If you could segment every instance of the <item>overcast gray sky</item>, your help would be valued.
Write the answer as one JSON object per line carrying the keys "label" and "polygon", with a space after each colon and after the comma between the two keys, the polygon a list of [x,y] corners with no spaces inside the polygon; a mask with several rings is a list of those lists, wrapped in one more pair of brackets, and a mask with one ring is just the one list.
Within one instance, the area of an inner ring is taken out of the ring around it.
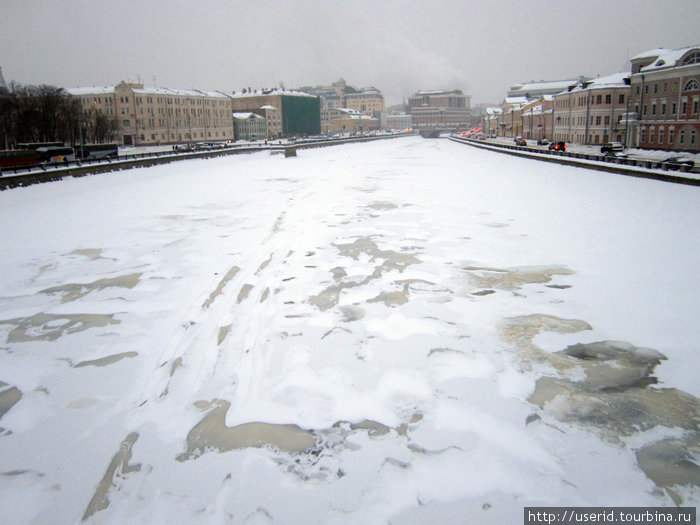
{"label": "overcast gray sky", "polygon": [[384,93],[388,104],[396,103],[420,89],[458,88],[472,95],[472,104],[501,101],[510,85],[522,81],[604,75],[629,69],[628,58],[655,47],[679,48],[700,43],[700,0],[528,0],[457,1],[357,0],[332,1],[200,0],[0,0],[0,64],[6,81],[72,87],[116,84],[122,80],[141,81],[147,86],[228,91],[249,87],[327,85],[341,77],[356,87],[373,85]]}

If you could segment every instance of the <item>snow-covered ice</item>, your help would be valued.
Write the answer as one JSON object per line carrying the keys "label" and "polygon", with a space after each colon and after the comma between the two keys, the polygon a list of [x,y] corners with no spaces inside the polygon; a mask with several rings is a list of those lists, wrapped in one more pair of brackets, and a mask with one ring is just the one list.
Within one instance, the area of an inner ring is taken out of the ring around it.
{"label": "snow-covered ice", "polygon": [[0,193],[0,522],[5,523],[493,523],[520,523],[524,506],[697,505],[700,500],[700,373],[697,359],[700,249],[699,189],[516,158],[447,141],[411,137],[298,152],[296,159],[262,153],[182,162],[13,189]]}

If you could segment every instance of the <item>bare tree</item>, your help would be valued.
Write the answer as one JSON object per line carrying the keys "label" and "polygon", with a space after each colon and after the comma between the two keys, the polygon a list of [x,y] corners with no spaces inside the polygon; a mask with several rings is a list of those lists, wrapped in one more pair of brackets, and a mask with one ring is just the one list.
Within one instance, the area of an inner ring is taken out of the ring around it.
{"label": "bare tree", "polygon": [[63,88],[45,85],[38,86],[23,86],[12,82],[8,88],[0,88],[0,132],[3,144],[6,149],[23,142],[40,142],[61,141],[74,144],[78,130],[78,125],[80,117],[80,102],[67,94]]}

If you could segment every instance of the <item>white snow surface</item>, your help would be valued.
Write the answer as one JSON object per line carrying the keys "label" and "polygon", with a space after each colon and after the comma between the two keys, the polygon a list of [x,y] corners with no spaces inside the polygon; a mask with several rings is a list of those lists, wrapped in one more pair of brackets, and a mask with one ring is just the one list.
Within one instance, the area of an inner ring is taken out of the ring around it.
{"label": "white snow surface", "polygon": [[[616,340],[664,354],[650,389],[677,389],[700,397],[698,342],[700,223],[697,188],[633,178],[511,157],[448,141],[405,138],[300,151],[296,158],[260,153],[172,163],[9,190],[0,192],[0,523],[364,523],[520,523],[525,505],[673,505],[673,492],[692,506],[700,501],[697,485],[659,488],[638,465],[635,452],[648,443],[689,434],[672,421],[619,436],[602,427],[561,417],[562,396],[541,407],[529,400],[540,377],[586,377],[579,367],[561,368],[548,357],[572,344]],[[289,433],[295,446],[243,432],[258,422],[280,439]]]}

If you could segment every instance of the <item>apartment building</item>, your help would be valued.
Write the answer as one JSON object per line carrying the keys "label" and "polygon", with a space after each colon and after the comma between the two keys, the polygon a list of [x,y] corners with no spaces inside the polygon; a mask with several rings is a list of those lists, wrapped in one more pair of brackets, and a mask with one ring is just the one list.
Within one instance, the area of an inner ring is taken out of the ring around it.
{"label": "apartment building", "polygon": [[307,86],[299,89],[300,91],[320,97],[321,101],[321,110],[343,108],[352,109],[372,118],[380,119],[382,113],[385,109],[385,103],[383,95],[380,90],[374,87],[368,87],[358,88],[350,85],[342,78],[328,86]]}
{"label": "apartment building", "polygon": [[[165,88],[146,88],[143,84],[123,82],[115,86],[72,88],[66,91],[80,100],[83,112],[83,127],[88,141],[116,142],[122,145],[151,145],[203,141],[219,141],[234,140],[231,98],[226,94],[216,91],[184,90]],[[106,127],[104,134],[99,132],[99,128]]]}
{"label": "apartment building", "polygon": [[553,95],[542,95],[542,97],[528,103],[523,106],[521,111],[522,125],[522,136],[527,139],[532,139],[536,140],[551,137],[553,132],[552,124],[554,99]]}
{"label": "apartment building", "polygon": [[[270,89],[252,90],[248,89],[238,93],[234,92],[231,98],[233,112],[251,112],[259,114],[264,106],[270,106],[278,110],[280,115],[279,126],[279,136],[312,135],[320,134],[321,129],[320,98],[303,92],[278,89]],[[275,134],[270,137],[276,138]]]}
{"label": "apartment building", "polygon": [[263,116],[250,112],[233,112],[234,128],[236,140],[256,140],[268,138],[268,128],[266,120]]}
{"label": "apartment building", "polygon": [[252,112],[265,118],[267,126],[267,138],[278,138],[282,136],[282,114],[280,109],[274,106],[267,104]]}
{"label": "apartment building", "polygon": [[470,126],[472,118],[470,110],[470,96],[465,94],[460,90],[420,91],[408,98],[408,110],[412,117],[413,127],[417,128],[464,127]]}
{"label": "apartment building", "polygon": [[634,145],[643,148],[676,150],[700,152],[700,45],[673,50],[665,49],[656,49],[645,52],[631,59],[631,98],[630,140]]}
{"label": "apartment building", "polygon": [[603,144],[609,141],[625,142],[625,118],[628,111],[628,102],[630,90],[629,79],[630,73],[623,72],[584,81],[554,96],[554,107],[553,140],[586,144]]}
{"label": "apartment building", "polygon": [[373,87],[366,87],[358,89],[352,88],[348,86],[344,95],[344,107],[355,110],[365,115],[379,120],[385,108],[385,102],[382,93],[377,89]]}

